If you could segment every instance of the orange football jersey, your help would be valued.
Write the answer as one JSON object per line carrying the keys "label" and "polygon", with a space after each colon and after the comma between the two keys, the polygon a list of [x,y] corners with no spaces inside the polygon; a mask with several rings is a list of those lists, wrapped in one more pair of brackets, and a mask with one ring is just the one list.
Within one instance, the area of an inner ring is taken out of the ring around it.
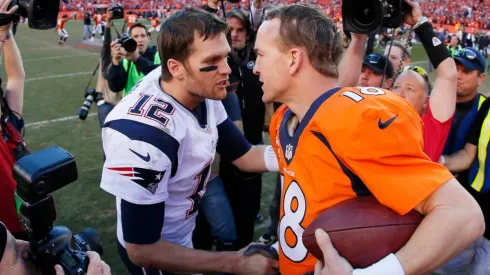
{"label": "orange football jersey", "polygon": [[58,30],[63,30],[64,28],[64,24],[65,24],[67,20],[64,18],[58,18],[57,24]]}
{"label": "orange football jersey", "polygon": [[302,234],[305,228],[326,209],[340,202],[353,197],[372,194],[383,204],[402,215],[411,210],[441,185],[454,177],[445,167],[432,161],[423,151],[422,121],[420,117],[408,102],[390,91],[369,87],[335,88],[325,93],[314,102],[294,131],[288,124],[295,115],[284,105],[277,110],[272,119],[270,126],[271,142],[278,157],[282,191],[281,200],[280,220],[278,228],[280,274],[285,275],[300,275],[313,271],[316,260],[307,250],[302,242]]}

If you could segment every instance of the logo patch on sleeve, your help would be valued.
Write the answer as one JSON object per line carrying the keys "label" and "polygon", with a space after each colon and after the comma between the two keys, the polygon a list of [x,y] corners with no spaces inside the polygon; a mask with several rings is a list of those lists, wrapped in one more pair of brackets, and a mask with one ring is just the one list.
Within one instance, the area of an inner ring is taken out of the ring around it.
{"label": "logo patch on sleeve", "polygon": [[122,176],[128,177],[133,181],[153,194],[155,194],[157,190],[159,184],[165,175],[166,171],[157,171],[148,169],[133,167],[111,167],[106,169],[108,169],[116,172]]}

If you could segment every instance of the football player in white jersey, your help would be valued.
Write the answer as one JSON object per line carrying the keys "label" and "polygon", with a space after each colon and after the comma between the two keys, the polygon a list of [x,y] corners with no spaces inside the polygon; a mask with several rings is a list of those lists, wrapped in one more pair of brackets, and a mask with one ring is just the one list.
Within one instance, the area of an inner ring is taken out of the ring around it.
{"label": "football player in white jersey", "polygon": [[236,252],[211,252],[192,249],[192,235],[199,202],[205,192],[211,164],[217,150],[223,158],[233,162],[241,170],[252,172],[277,171],[278,166],[276,157],[270,146],[251,146],[227,115],[220,100],[225,98],[229,75],[231,70],[226,61],[230,48],[226,38],[227,24],[216,16],[196,8],[186,8],[174,14],[162,24],[158,44],[162,65],[142,79],[133,89],[108,115],[102,131],[103,147],[106,158],[101,179],[101,188],[115,196],[117,207],[117,230],[118,246],[121,257],[131,274],[166,274],[177,273],[191,274],[213,272],[241,274],[276,274],[277,261],[259,254],[244,256],[244,250]]}

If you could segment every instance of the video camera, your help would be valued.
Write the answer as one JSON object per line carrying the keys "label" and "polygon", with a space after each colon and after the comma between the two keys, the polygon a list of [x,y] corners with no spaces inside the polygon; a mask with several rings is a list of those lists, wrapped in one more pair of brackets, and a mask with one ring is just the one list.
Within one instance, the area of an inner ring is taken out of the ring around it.
{"label": "video camera", "polygon": [[403,0],[344,0],[342,4],[342,11],[344,31],[363,34],[370,34],[379,32],[380,29],[384,27],[391,28],[397,28],[403,25],[406,14],[410,13],[411,7]]}
{"label": "video camera", "polygon": [[114,41],[117,43],[122,45],[126,52],[131,53],[135,52],[137,47],[137,43],[132,37],[125,33],[123,33],[117,37]]}
{"label": "video camera", "polygon": [[113,12],[113,16],[112,19],[124,19],[124,9],[122,5],[118,4],[115,5],[109,8],[108,11],[112,11]]}
{"label": "video camera", "polygon": [[57,226],[53,227],[53,223],[56,219],[56,212],[53,198],[49,194],[75,181],[78,177],[76,164],[72,154],[57,146],[52,146],[22,158],[15,163],[13,170],[13,176],[17,183],[17,188],[15,192],[15,201],[20,223],[29,237],[30,247],[29,258],[39,268],[43,275],[55,274],[54,266],[58,264],[62,266],[65,274],[80,275],[86,274],[89,262],[86,251],[95,251],[102,255],[103,248],[96,232],[92,229],[86,229],[74,235],[69,229],[63,226]]}
{"label": "video camera", "polygon": [[55,28],[57,25],[57,21],[59,10],[60,0],[12,0],[8,8],[8,10],[16,5],[19,7],[16,13],[12,17],[12,21],[17,21],[13,19],[18,17],[19,15],[23,17],[28,19],[29,27],[33,29],[44,30]]}

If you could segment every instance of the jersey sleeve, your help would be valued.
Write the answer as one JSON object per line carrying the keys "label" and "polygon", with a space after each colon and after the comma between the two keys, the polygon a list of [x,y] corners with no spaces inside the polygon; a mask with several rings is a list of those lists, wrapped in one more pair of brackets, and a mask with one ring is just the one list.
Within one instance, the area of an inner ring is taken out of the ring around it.
{"label": "jersey sleeve", "polygon": [[422,124],[419,116],[414,115],[415,111],[407,109],[380,108],[367,109],[360,118],[357,128],[348,140],[344,141],[341,156],[344,163],[382,204],[402,215],[410,211],[443,184],[454,177],[445,167],[433,161],[424,153],[423,146]]}
{"label": "jersey sleeve", "polygon": [[101,183],[101,188],[117,197],[134,204],[145,205],[160,203],[168,199],[168,182],[173,170],[176,166],[179,144],[177,140],[166,132],[147,124],[130,120],[123,119],[106,122],[102,130],[103,147],[106,159],[103,168]]}

